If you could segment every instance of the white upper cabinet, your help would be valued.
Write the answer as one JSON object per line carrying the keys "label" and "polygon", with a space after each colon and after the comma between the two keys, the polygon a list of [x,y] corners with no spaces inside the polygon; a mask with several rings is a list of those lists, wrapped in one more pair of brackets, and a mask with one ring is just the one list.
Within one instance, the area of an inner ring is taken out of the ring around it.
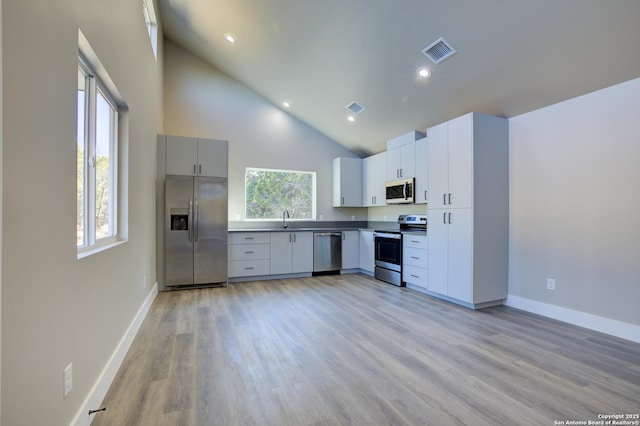
{"label": "white upper cabinet", "polygon": [[387,141],[387,181],[391,181],[401,179],[406,179],[415,177],[416,169],[415,154],[415,141],[425,137],[425,133],[418,131],[413,131],[394,138]]}
{"label": "white upper cabinet", "polygon": [[[457,208],[472,207],[473,197],[473,189],[474,183],[473,179],[474,131],[474,114],[468,114],[449,121],[448,136],[448,179],[449,191],[448,200],[450,208]],[[482,146],[483,138],[479,138],[477,142]]]}
{"label": "white upper cabinet", "polygon": [[352,158],[341,157],[333,159],[333,207],[362,207],[363,190],[362,181],[362,159],[358,158]]}
{"label": "white upper cabinet", "polygon": [[166,145],[166,175],[173,175],[204,176],[225,177],[228,175],[227,167],[228,159],[228,141],[191,138],[165,135]]}
{"label": "white upper cabinet", "polygon": [[228,177],[228,141],[202,139],[198,139],[198,153],[199,175],[203,176],[224,177]]}
{"label": "white upper cabinet", "polygon": [[387,154],[387,180],[390,181],[400,179],[405,179],[415,177],[415,142],[411,142],[396,148],[388,149]]}
{"label": "white upper cabinet", "polygon": [[415,197],[414,202],[417,204],[424,204],[428,202],[428,147],[427,138],[423,138],[415,142]]}
{"label": "white upper cabinet", "polygon": [[468,114],[428,129],[429,138],[428,147],[428,192],[430,201],[429,208],[460,208],[472,206],[473,183],[473,128],[472,124],[473,114]]}
{"label": "white upper cabinet", "polygon": [[378,206],[382,206],[386,205],[386,197],[385,188],[387,173],[387,151],[367,157],[363,161],[363,201],[362,205],[366,207]]}

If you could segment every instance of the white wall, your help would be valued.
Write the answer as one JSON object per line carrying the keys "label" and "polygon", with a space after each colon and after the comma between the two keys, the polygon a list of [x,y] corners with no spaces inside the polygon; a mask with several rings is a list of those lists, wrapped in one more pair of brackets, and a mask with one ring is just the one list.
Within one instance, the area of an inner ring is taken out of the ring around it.
{"label": "white wall", "polygon": [[325,221],[350,220],[353,214],[357,220],[367,220],[367,209],[332,208],[332,159],[339,156],[352,157],[356,155],[274,105],[262,97],[170,41],[165,41],[164,97],[164,133],[185,136],[229,140],[229,221],[235,221],[238,216],[244,221],[244,167],[257,167],[313,171],[317,172],[317,218],[323,215]]}
{"label": "white wall", "polygon": [[[640,118],[640,78],[510,119],[510,259],[509,288],[510,296],[533,302],[532,306],[563,307],[565,313],[574,311],[613,321],[613,329],[628,324],[640,326],[640,258]],[[557,289],[552,291],[546,289],[546,278],[555,278]]]}
{"label": "white wall", "polygon": [[[2,423],[8,425],[64,425],[72,421],[151,289],[143,289],[143,277],[147,275],[150,285],[155,282],[154,190],[156,134],[162,131],[162,56],[154,60],[147,34],[140,1],[3,0],[3,60],[4,66],[3,165],[2,326]],[[76,255],[76,108],[78,31],[80,27],[129,106],[129,147],[123,153],[131,167],[128,171],[128,242],[113,249],[79,260]],[[62,370],[71,361],[73,365],[73,389],[67,399],[63,398]],[[84,411],[81,420],[89,422]]]}

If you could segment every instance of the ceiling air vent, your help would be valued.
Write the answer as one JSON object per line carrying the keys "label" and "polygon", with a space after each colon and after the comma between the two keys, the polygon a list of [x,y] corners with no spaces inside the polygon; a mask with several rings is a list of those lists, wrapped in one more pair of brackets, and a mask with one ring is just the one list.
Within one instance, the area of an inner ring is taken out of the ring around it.
{"label": "ceiling air vent", "polygon": [[363,107],[356,102],[355,101],[346,106],[346,108],[349,110],[355,115],[356,115],[363,111],[364,109],[364,107]]}
{"label": "ceiling air vent", "polygon": [[434,64],[438,64],[456,53],[456,50],[445,40],[441,37],[422,51]]}

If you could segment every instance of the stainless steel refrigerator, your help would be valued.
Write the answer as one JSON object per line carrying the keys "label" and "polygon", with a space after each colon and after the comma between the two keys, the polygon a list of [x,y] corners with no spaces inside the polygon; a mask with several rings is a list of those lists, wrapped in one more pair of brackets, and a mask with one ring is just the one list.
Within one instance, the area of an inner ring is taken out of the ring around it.
{"label": "stainless steel refrigerator", "polygon": [[212,177],[167,176],[165,182],[165,282],[168,287],[211,284],[227,286],[227,218],[228,214],[227,203],[228,196],[227,178]]}

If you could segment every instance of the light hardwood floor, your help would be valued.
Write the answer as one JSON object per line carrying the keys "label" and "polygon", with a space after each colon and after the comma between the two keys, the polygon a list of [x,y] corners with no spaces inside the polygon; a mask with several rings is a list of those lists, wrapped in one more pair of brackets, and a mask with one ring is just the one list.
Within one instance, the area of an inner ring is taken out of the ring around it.
{"label": "light hardwood floor", "polygon": [[407,289],[391,286],[361,274],[229,284],[228,288],[201,289],[159,293],[105,399],[106,411],[95,414],[93,425],[551,425],[557,420],[598,420],[598,414],[640,414],[640,345],[503,306],[474,312]]}

